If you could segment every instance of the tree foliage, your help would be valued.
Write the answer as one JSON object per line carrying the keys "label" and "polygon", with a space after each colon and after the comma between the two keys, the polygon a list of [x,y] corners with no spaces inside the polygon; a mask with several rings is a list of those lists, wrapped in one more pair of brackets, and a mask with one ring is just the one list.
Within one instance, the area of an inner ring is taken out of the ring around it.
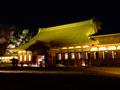
{"label": "tree foliage", "polygon": [[27,29],[25,29],[14,33],[10,38],[8,48],[14,48],[26,43],[27,42],[32,38],[32,33]]}

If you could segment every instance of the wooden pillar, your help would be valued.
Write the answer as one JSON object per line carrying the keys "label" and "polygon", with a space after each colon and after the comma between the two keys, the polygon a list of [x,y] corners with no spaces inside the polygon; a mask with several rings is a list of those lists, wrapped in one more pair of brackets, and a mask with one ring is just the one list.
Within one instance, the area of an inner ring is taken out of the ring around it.
{"label": "wooden pillar", "polygon": [[55,61],[56,59],[56,55],[55,51],[49,51],[48,58],[48,65],[53,65],[57,62]]}
{"label": "wooden pillar", "polygon": [[84,52],[86,51],[82,52],[82,60],[86,60],[86,52]]}
{"label": "wooden pillar", "polygon": [[112,51],[108,51],[108,55],[110,61],[111,60],[113,59]]}
{"label": "wooden pillar", "polygon": [[119,61],[120,59],[120,50],[116,51],[116,57]]}
{"label": "wooden pillar", "polygon": [[104,51],[100,51],[98,52],[99,56],[99,60],[103,60],[104,58]]}
{"label": "wooden pillar", "polygon": [[90,60],[94,60],[94,52],[90,52]]}
{"label": "wooden pillar", "polygon": [[63,64],[64,66],[65,62],[65,53],[60,54],[62,55],[61,64]]}
{"label": "wooden pillar", "polygon": [[78,65],[79,65],[79,53],[77,52],[75,52],[75,64]]}

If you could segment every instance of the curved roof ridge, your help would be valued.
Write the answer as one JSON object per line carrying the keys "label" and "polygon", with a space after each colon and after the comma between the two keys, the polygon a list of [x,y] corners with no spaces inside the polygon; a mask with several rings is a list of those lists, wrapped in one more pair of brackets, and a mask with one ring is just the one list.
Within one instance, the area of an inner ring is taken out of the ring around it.
{"label": "curved roof ridge", "polygon": [[[39,28],[38,33],[40,33],[42,31],[42,32],[47,31],[57,30],[61,29],[74,27],[79,26],[86,25],[86,22],[89,22],[92,26],[93,22],[93,19],[88,19],[90,20],[86,20],[78,22],[66,24],[55,26],[44,28]],[[43,30],[41,30],[41,29],[42,29]]]}

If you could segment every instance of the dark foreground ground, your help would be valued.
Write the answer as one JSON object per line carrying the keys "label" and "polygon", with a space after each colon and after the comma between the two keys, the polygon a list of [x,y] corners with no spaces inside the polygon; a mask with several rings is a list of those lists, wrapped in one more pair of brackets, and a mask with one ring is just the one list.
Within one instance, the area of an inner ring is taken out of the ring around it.
{"label": "dark foreground ground", "polygon": [[[63,73],[57,72],[59,71],[53,71],[55,72],[51,74],[47,73],[42,73],[44,74],[38,73],[0,73],[0,90],[110,90],[108,89],[117,90],[115,89],[119,90],[120,86],[120,78],[113,75],[114,76],[112,76],[101,74],[93,73],[95,74],[90,73],[88,70],[84,71],[80,71],[78,70],[74,72],[73,71],[73,75],[71,70],[70,72],[72,73],[66,73],[64,75],[64,72],[69,72],[67,71],[63,71]],[[41,72],[40,70],[39,72]]]}

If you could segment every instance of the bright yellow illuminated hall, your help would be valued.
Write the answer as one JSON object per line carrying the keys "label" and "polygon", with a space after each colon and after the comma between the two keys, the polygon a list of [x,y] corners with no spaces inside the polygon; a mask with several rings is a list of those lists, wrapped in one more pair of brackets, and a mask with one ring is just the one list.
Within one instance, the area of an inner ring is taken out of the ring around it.
{"label": "bright yellow illuminated hall", "polygon": [[[25,64],[29,64],[35,66],[59,66],[81,66],[98,65],[96,66],[103,65],[114,65],[115,63],[118,64],[120,63],[119,58],[120,60],[120,33],[112,34],[101,35],[97,35],[95,34],[99,32],[97,28],[96,23],[93,19],[91,19],[89,20],[81,21],[79,22],[62,25],[44,28],[39,28],[37,35],[36,35],[27,43],[18,47],[12,49],[8,49],[8,51],[12,53],[16,53],[18,57],[19,62],[23,62]],[[19,53],[21,52],[22,54]]]}

